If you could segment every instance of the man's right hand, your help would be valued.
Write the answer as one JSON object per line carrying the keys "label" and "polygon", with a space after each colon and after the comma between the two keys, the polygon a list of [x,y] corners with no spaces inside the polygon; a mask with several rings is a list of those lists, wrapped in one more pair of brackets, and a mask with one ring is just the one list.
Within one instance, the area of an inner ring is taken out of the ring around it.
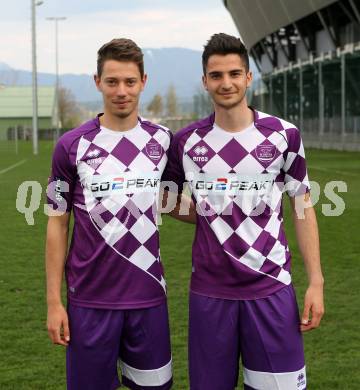
{"label": "man's right hand", "polygon": [[67,347],[70,340],[70,335],[68,317],[66,310],[62,304],[57,304],[55,305],[48,305],[47,322],[47,327],[49,336],[51,340],[54,344],[59,344]]}

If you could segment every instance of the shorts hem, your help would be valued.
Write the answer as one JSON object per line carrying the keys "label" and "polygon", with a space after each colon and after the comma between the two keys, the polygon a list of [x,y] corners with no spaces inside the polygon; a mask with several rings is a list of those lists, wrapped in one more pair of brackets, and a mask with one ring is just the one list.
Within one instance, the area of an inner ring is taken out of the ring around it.
{"label": "shorts hem", "polygon": [[162,385],[156,386],[143,386],[138,385],[126,377],[124,375],[122,378],[122,385],[123,385],[132,390],[170,390],[173,384],[173,379],[172,377],[169,381]]}

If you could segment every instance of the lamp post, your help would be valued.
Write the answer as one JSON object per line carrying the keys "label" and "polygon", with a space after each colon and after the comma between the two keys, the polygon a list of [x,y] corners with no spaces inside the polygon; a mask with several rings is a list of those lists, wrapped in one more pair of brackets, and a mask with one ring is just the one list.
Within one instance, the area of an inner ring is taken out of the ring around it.
{"label": "lamp post", "polygon": [[66,17],[48,17],[45,19],[56,22],[55,23],[55,66],[56,70],[55,89],[55,107],[56,135],[56,139],[60,138],[59,137],[60,128],[59,107],[59,71],[58,50],[58,22],[61,21],[66,20]]}
{"label": "lamp post", "polygon": [[40,6],[44,2],[42,1],[31,0],[31,15],[32,37],[32,104],[33,108],[32,127],[33,150],[33,154],[36,155],[38,154],[38,106],[37,83],[37,73],[36,50],[36,6]]}

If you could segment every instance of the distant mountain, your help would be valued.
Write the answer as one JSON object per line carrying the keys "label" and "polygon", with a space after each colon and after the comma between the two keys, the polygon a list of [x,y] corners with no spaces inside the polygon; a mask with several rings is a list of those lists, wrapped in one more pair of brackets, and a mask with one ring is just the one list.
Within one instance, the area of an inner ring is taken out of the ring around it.
{"label": "distant mountain", "polygon": [[[201,62],[201,52],[189,49],[179,48],[150,49],[143,49],[144,54],[145,70],[148,75],[148,80],[147,85],[142,96],[142,101],[146,103],[157,93],[165,96],[168,88],[171,84],[175,87],[177,95],[181,101],[189,101],[201,84],[202,69]],[[71,90],[78,102],[92,102],[101,101],[101,96],[94,86],[93,76],[86,74],[61,74],[60,81],[62,86]],[[11,85],[31,85],[32,79],[31,72],[27,71],[13,69],[6,64],[0,62],[0,83]],[[38,85],[53,85],[55,81],[55,75],[48,73],[38,73]],[[251,67],[255,71],[255,66]]]}
{"label": "distant mountain", "polygon": [[11,67],[5,63],[1,62],[0,63],[0,71],[7,70],[11,70]]}

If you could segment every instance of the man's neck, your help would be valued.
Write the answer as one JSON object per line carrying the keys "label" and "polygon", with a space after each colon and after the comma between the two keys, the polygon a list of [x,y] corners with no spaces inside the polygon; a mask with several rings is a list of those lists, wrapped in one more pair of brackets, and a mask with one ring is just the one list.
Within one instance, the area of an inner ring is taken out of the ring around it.
{"label": "man's neck", "polygon": [[122,118],[112,115],[106,112],[106,109],[104,113],[105,114],[100,117],[100,123],[103,127],[116,131],[126,131],[136,127],[136,126],[138,122],[138,114],[136,110],[133,114],[132,112],[128,117]]}
{"label": "man's neck", "polygon": [[241,105],[228,109],[219,106],[215,106],[215,122],[218,126],[227,131],[232,132],[237,132],[242,130],[250,126],[254,121],[254,114],[252,110],[245,104],[241,104]]}

